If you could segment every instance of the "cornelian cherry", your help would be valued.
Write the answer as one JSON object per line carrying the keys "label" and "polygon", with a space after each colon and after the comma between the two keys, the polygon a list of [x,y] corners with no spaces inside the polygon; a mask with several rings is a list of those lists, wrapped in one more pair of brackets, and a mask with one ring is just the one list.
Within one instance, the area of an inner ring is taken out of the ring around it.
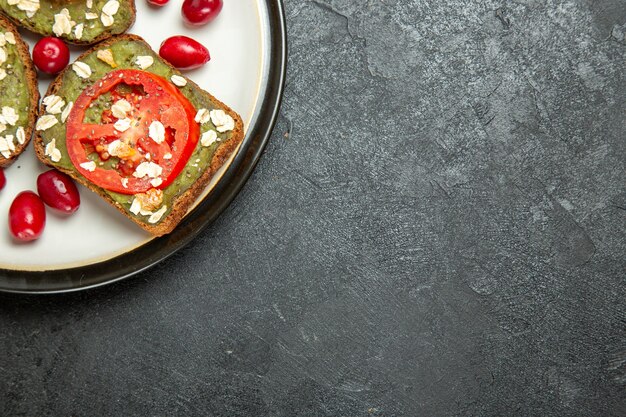
{"label": "cornelian cherry", "polygon": [[162,7],[168,3],[170,1],[168,0],[147,0],[147,1],[150,5],[158,7]]}
{"label": "cornelian cherry", "polygon": [[9,229],[12,236],[18,240],[23,241],[31,241],[40,237],[44,229],[46,220],[46,216],[44,204],[37,194],[31,191],[24,191],[16,196],[9,209]]}
{"label": "cornelian cherry", "polygon": [[195,26],[200,26],[208,23],[217,17],[223,6],[223,0],[184,0],[182,7],[182,15],[185,22],[190,25]]}
{"label": "cornelian cherry", "polygon": [[32,55],[35,66],[41,71],[48,74],[56,74],[60,72],[68,65],[70,56],[69,49],[63,41],[54,37],[44,37],[37,42],[33,49]]}
{"label": "cornelian cherry", "polygon": [[39,175],[37,179],[37,190],[39,195],[46,205],[65,213],[69,214],[74,212],[79,208],[80,202],[80,195],[74,181],[67,175],[59,171],[53,169]]}
{"label": "cornelian cherry", "polygon": [[210,60],[210,55],[208,49],[195,40],[185,36],[175,36],[167,39],[162,43],[158,54],[164,59],[180,70],[189,70],[201,67]]}

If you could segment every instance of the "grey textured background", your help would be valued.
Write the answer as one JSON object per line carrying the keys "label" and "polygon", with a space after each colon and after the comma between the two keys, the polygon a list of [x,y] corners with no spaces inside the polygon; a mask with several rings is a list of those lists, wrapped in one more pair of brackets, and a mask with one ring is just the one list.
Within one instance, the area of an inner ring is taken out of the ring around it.
{"label": "grey textured background", "polygon": [[622,0],[362,0],[286,0],[290,41],[289,72],[281,117],[266,152],[250,182],[223,216],[189,247],[155,269],[120,284],[77,295],[30,298],[0,295],[0,416],[167,416],[626,416],[626,141],[626,3]]}

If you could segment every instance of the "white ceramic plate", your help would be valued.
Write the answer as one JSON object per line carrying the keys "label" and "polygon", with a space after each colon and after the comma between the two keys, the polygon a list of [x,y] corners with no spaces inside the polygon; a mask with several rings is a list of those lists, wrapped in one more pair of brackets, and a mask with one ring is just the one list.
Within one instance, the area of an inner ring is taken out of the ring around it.
{"label": "white ceramic plate", "polygon": [[[148,6],[145,0],[136,0],[137,20],[129,32],[142,36],[156,51],[165,38],[176,35],[188,35],[208,47],[212,60],[202,68],[186,73],[187,76],[238,112],[244,120],[246,136],[237,156],[217,175],[199,202],[211,201],[213,214],[200,220],[195,216],[193,229],[184,231],[184,238],[178,230],[165,239],[170,243],[164,244],[153,238],[86,188],[80,187],[81,208],[72,216],[60,216],[47,209],[47,221],[45,231],[39,240],[25,244],[16,243],[10,236],[6,226],[0,236],[0,290],[48,292],[81,288],[100,284],[126,276],[157,262],[177,250],[202,228],[212,221],[234,196],[236,191],[221,182],[230,181],[243,184],[256,162],[273,124],[281,95],[285,63],[284,19],[280,0],[227,0],[218,18],[209,24],[199,28],[188,28],[182,23],[179,1],[172,1],[166,7],[159,9]],[[0,221],[7,222],[9,206],[16,195],[23,190],[36,190],[36,177],[47,169],[36,158],[31,145],[13,165],[5,170],[7,185],[0,193]],[[139,262],[133,267],[123,256],[138,250],[143,250],[152,245],[158,255],[148,264]],[[73,277],[77,274],[83,275],[80,284],[73,279],[59,285],[49,281],[47,286],[33,288],[33,280],[45,275],[50,281],[51,275]],[[31,49],[40,36],[22,32]],[[40,90],[43,96],[51,79],[40,76]],[[124,264],[117,270],[100,274],[100,267],[119,265]],[[72,59],[87,48],[74,48],[72,54]],[[242,154],[251,154],[252,158],[244,158]],[[83,285],[86,278],[90,285]],[[83,276],[88,273],[95,276]]]}

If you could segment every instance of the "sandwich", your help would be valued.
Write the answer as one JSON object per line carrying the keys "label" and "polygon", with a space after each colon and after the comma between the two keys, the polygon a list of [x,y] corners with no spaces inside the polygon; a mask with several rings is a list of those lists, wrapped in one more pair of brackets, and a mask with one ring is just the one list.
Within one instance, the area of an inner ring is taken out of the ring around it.
{"label": "sandwich", "polygon": [[0,12],[17,25],[44,36],[55,36],[69,43],[81,45],[91,45],[114,35],[125,33],[134,23],[136,12],[134,0],[0,0]]}
{"label": "sandwich", "polygon": [[157,55],[143,39],[134,35],[120,35],[102,42],[83,54],[54,80],[42,101],[36,126],[34,145],[37,156],[45,164],[64,172],[103,198],[142,228],[156,236],[164,235],[172,231],[203,192],[213,176],[238,148],[243,139],[243,121],[233,110],[181,74]]}
{"label": "sandwich", "polygon": [[38,110],[39,95],[37,77],[29,52],[28,46],[21,38],[15,27],[7,20],[0,16],[0,167],[5,167],[11,164],[25,149],[31,138]]}

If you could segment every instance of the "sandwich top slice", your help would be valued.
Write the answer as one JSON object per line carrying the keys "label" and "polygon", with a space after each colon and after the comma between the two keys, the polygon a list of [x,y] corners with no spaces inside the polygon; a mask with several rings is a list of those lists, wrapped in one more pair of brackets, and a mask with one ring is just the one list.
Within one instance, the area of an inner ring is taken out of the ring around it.
{"label": "sandwich top slice", "polygon": [[177,225],[217,171],[237,149],[243,138],[243,124],[239,115],[188,79],[164,61],[138,36],[122,35],[105,41],[83,54],[52,83],[42,102],[36,126],[35,151],[41,161],[66,173],[98,194],[144,229],[155,235],[167,234]]}
{"label": "sandwich top slice", "polygon": [[105,39],[113,35],[125,33],[134,22],[136,13],[134,0],[0,0],[0,12],[16,24],[44,36],[56,36],[72,44],[90,45]]}
{"label": "sandwich top slice", "polygon": [[9,166],[26,147],[30,140],[37,113],[39,93],[36,73],[29,52],[28,47],[22,39],[14,26],[7,20],[0,16],[0,167]]}

